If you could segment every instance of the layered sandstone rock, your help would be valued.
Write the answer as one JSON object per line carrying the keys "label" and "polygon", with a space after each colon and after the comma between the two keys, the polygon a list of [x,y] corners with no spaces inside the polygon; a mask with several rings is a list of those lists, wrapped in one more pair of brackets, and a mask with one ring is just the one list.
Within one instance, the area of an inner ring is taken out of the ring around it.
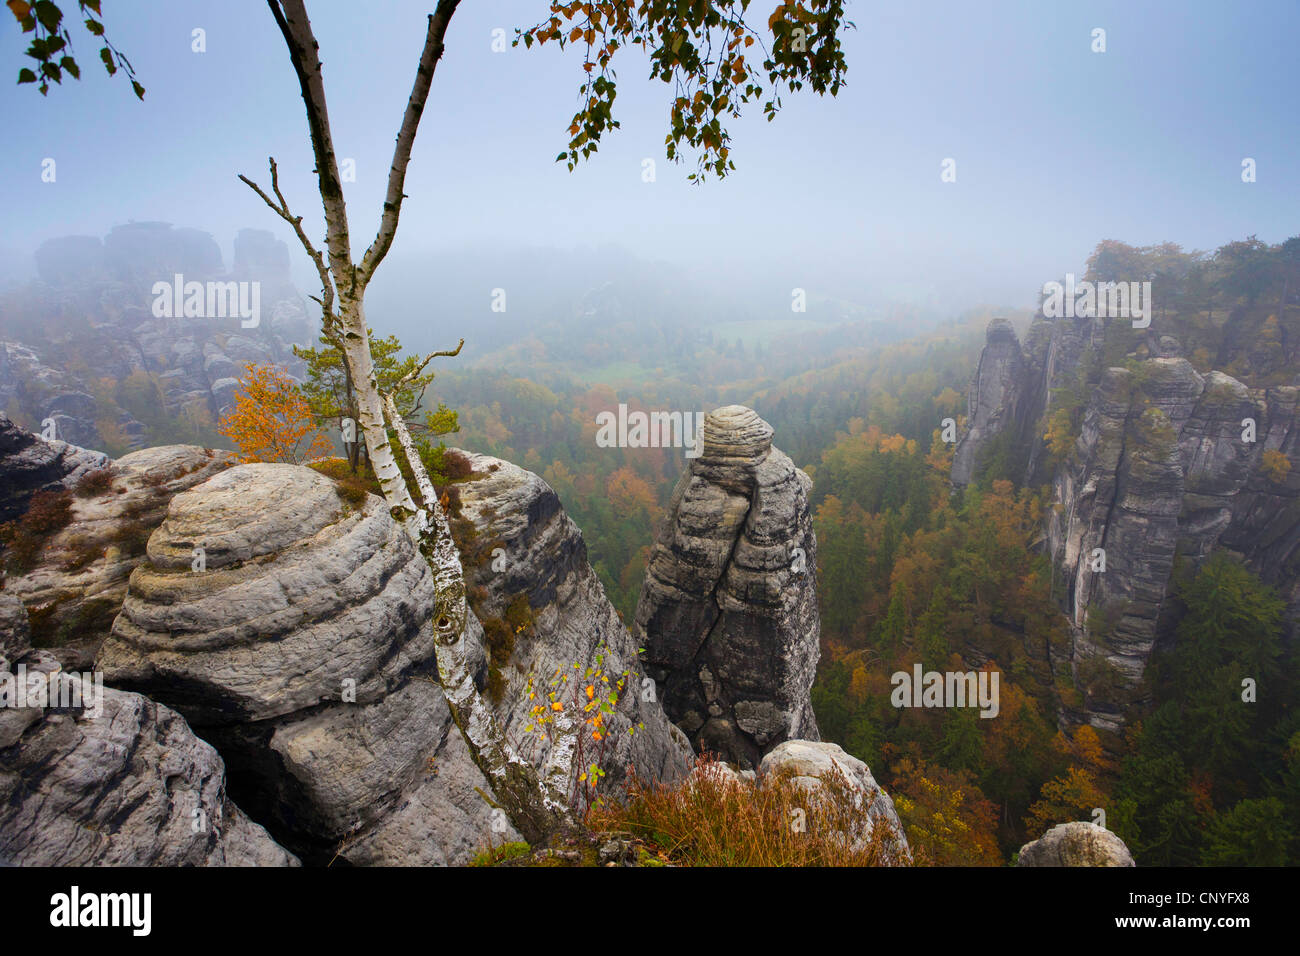
{"label": "layered sandstone rock", "polygon": [[966,485],[972,481],[978,466],[980,454],[990,442],[1007,432],[1017,437],[1023,427],[1024,409],[1031,400],[1032,385],[1026,373],[1026,361],[1018,338],[1009,320],[998,318],[992,321],[986,330],[986,342],[975,376],[970,385],[968,395],[969,414],[966,429],[957,442],[952,468],[952,481],[958,485]]}
{"label": "layered sandstone rock", "polygon": [[[51,651],[71,670],[87,666],[106,637],[125,596],[129,574],[143,559],[148,536],[161,522],[172,497],[222,471],[232,463],[231,453],[184,445],[163,446],[137,451],[113,461],[99,454],[28,435],[17,462],[6,456],[0,470],[18,470],[21,461],[45,461],[51,469],[69,468],[63,478],[40,486],[72,491],[70,524],[46,538],[34,566],[6,576],[5,591],[22,602],[31,617],[34,643]],[[98,472],[103,480],[87,490],[80,482],[89,472]],[[5,431],[0,423],[0,442]]]}
{"label": "layered sandstone rock", "polygon": [[179,714],[140,695],[106,688],[97,700],[90,681],[79,675],[60,674],[60,665],[49,655],[38,652],[23,658],[24,676],[58,674],[55,679],[70,687],[55,692],[83,703],[81,708],[9,703],[0,710],[0,862],[29,866],[287,866],[298,862],[228,799],[223,762],[213,747],[196,737]]}
{"label": "layered sandstone rock", "polygon": [[[173,500],[166,519],[149,540],[148,561],[133,572],[124,606],[97,660],[110,684],[144,693],[179,710],[225,756],[237,801],[306,861],[420,865],[463,863],[486,845],[519,837],[483,796],[490,790],[470,756],[439,688],[432,627],[433,579],[427,564],[377,496],[347,501],[332,481],[306,467],[262,464],[235,467]],[[550,749],[546,739],[522,732],[532,706],[524,689],[529,672],[545,683],[558,668],[589,667],[603,647],[605,670],[615,677],[629,671],[620,705],[608,718],[607,787],[632,765],[643,780],[674,779],[686,770],[691,749],[635,675],[636,651],[586,560],[581,537],[541,479],[506,463],[475,456],[477,479],[458,486],[461,531],[497,550],[498,564],[470,565],[466,578],[489,622],[521,596],[529,606],[530,623],[516,634],[512,653],[491,662],[498,674],[494,702],[503,728],[535,765],[544,765]],[[471,614],[467,639],[485,693],[492,689],[482,627]],[[204,570],[194,570],[194,548],[203,548]]]}
{"label": "layered sandstone rock", "polygon": [[[177,708],[227,759],[238,798],[288,844],[316,863],[338,854],[348,861],[420,865],[462,861],[489,837],[492,809],[473,791],[473,769],[438,688],[432,629],[433,580],[427,565],[377,496],[352,504],[341,498],[333,482],[308,468],[260,463],[237,467],[174,499],[165,520],[149,541],[149,561],[134,571],[123,609],[97,660],[110,684],[139,691]],[[194,570],[194,548],[203,548],[204,570]]]}
{"label": "layered sandstone rock", "polygon": [[[1176,555],[1192,569],[1218,547],[1234,552],[1267,583],[1278,587],[1287,601],[1292,630],[1300,619],[1300,578],[1294,565],[1300,553],[1300,386],[1251,387],[1221,371],[1199,372],[1181,353],[1178,338],[1153,328],[1129,341],[1126,325],[1087,318],[1033,323],[1023,349],[1001,323],[991,324],[979,374],[970,392],[969,428],[958,445],[951,478],[958,487],[970,482],[998,439],[1012,478],[1033,484],[1050,482],[1054,500],[1047,513],[1045,547],[1056,565],[1057,597],[1071,624],[1072,647],[1048,663],[1082,690],[1083,700],[1063,706],[1066,718],[1115,731],[1135,699],[1152,652],[1166,625]],[[1073,451],[1049,468],[1041,434],[1063,388],[1086,391]],[[1101,355],[1121,353],[1110,340],[1132,346],[1123,367],[1097,368]],[[1266,454],[1280,458],[1290,467],[1264,469]],[[1095,385],[1079,385],[1091,374]]]}
{"label": "layered sandstone rock", "polygon": [[[226,271],[219,246],[209,233],[159,222],[136,222],[114,228],[107,237],[64,237],[42,243],[35,256],[41,281],[15,290],[4,337],[23,341],[0,342],[0,410],[34,428],[52,417],[61,439],[89,447],[138,450],[163,438],[115,403],[114,395],[137,412],[145,396],[156,396],[159,418],[212,427],[231,403],[234,379],[243,374],[245,362],[274,363],[302,372],[291,344],[310,341],[313,333],[304,298],[290,280],[288,247],[265,230],[241,230],[235,238],[233,267]],[[187,310],[177,303],[170,316],[155,314],[156,283],[172,287],[179,275],[183,283],[257,283],[260,313],[256,318],[225,314],[215,303]],[[71,370],[71,362],[94,369],[92,374]],[[133,402],[120,398],[124,387],[133,394]]]}
{"label": "layered sandstone rock", "polygon": [[815,583],[816,545],[809,508],[810,479],[772,444],[772,429],[749,408],[728,405],[706,416],[701,454],[691,462],[675,488],[667,520],[651,554],[633,631],[643,648],[647,672],[656,680],[667,714],[689,735],[697,751],[709,751],[744,768],[756,768],[763,755],[785,739],[818,737],[809,697],[819,654],[819,614]]}
{"label": "layered sandstone rock", "polygon": [[13,521],[24,513],[32,495],[37,492],[70,488],[88,472],[106,467],[110,461],[107,455],[60,441],[47,441],[15,424],[9,417],[0,412],[0,489],[0,522]]}
{"label": "layered sandstone rock", "polygon": [[694,755],[681,731],[669,721],[638,659],[638,646],[607,597],[589,562],[582,534],[563,509],[557,495],[540,477],[508,462],[482,455],[468,455],[477,478],[457,487],[460,517],[472,525],[472,541],[461,540],[467,585],[475,611],[494,633],[517,628],[508,605],[526,599],[528,624],[509,637],[505,654],[500,642],[493,648],[491,666],[499,674],[494,708],[507,736],[527,741],[524,754],[540,767],[550,753],[550,741],[523,731],[531,721],[527,685],[530,673],[543,686],[557,670],[572,671],[576,662],[584,669],[603,654],[601,670],[613,680],[625,680],[616,711],[608,715],[609,745],[603,760],[607,773],[603,786],[614,793],[629,766],[643,779],[672,782],[686,775]]}

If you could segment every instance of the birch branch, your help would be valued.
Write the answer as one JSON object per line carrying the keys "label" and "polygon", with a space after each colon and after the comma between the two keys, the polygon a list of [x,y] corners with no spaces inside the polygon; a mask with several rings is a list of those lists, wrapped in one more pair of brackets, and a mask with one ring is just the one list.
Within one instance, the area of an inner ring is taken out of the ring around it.
{"label": "birch branch", "polygon": [[461,0],[439,0],[434,13],[429,15],[425,41],[415,78],[397,137],[389,173],[382,217],[375,239],[364,253],[359,269],[362,285],[367,284],[390,248],[396,231],[404,194],[404,180],[411,152],[437,64],[443,54],[445,32]]}
{"label": "birch branch", "polygon": [[311,297],[321,305],[323,320],[327,328],[335,323],[334,308],[334,288],[322,254],[314,246],[302,227],[302,217],[293,215],[279,187],[278,180],[278,168],[274,157],[269,157],[269,164],[272,189],[278,202],[273,202],[263,189],[242,173],[237,177],[252,189],[274,212],[291,225],[299,240],[316,267],[322,286],[322,298]]}
{"label": "birch branch", "polygon": [[418,366],[402,377],[393,387],[391,391],[394,393],[398,392],[409,382],[420,376],[431,360],[437,357],[454,357],[459,354],[464,344],[464,340],[462,337],[455,349],[449,350],[432,352],[421,361]]}

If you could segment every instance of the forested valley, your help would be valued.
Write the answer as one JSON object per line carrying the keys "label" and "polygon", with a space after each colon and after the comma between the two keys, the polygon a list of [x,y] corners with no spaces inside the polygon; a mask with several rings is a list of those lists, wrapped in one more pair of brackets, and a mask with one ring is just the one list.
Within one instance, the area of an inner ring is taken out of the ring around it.
{"label": "forested valley", "polygon": [[[1058,722],[1057,713],[1082,699],[1074,678],[1048,662],[1068,650],[1069,635],[1051,562],[1043,552],[1044,512],[1053,506],[1048,467],[1074,444],[1087,395],[1105,366],[1139,363],[1148,354],[1135,335],[1118,328],[1087,361],[1091,373],[1057,396],[1056,413],[1037,423],[1046,461],[1029,484],[1023,480],[1024,453],[1005,442],[985,459],[976,481],[955,493],[950,478],[953,446],[940,437],[944,418],[966,426],[966,394],[992,312],[983,310],[928,327],[912,338],[878,335],[867,322],[785,333],[769,322],[701,334],[688,364],[650,369],[636,365],[636,354],[674,354],[647,340],[597,368],[569,343],[528,342],[471,370],[439,373],[432,391],[459,414],[460,431],[447,442],[513,460],[545,477],[584,533],[593,566],[626,621],[633,615],[652,542],[685,459],[678,448],[597,448],[596,414],[624,402],[632,409],[705,409],[737,401],[761,411],[783,449],[813,478],[823,653],[812,697],[823,736],[868,763],[891,792],[910,836],[936,863],[1002,865],[1020,845],[1057,821],[1103,819],[1145,863],[1174,865],[1300,862],[1300,714],[1296,709],[1296,655],[1279,595],[1225,553],[1177,579],[1177,618],[1131,706],[1122,732]],[[1250,383],[1281,384],[1295,377],[1287,356],[1300,340],[1298,239],[1271,248],[1251,238],[1202,255],[1169,244],[1141,249],[1110,241],[1097,245],[1085,275],[1153,275],[1162,331],[1178,335],[1198,369],[1225,368]],[[1002,680],[999,719],[983,721],[972,708],[900,709],[890,705],[890,675],[920,660],[926,670],[998,669]],[[1271,688],[1266,703],[1244,711],[1213,677],[1245,669]],[[508,367],[526,354],[538,371],[526,376]],[[637,327],[650,340],[673,333]],[[1010,315],[1023,331],[1031,316]]]}

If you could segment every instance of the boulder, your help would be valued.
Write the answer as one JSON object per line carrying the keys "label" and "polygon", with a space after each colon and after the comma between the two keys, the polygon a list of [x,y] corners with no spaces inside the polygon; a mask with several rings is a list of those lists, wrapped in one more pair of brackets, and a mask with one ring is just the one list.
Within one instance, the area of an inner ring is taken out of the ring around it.
{"label": "boulder", "polygon": [[1046,832],[1042,837],[1025,845],[1020,849],[1016,865],[1024,867],[1134,867],[1135,863],[1125,843],[1111,831],[1090,822],[1077,821],[1057,825]]}
{"label": "boulder", "polygon": [[859,811],[860,826],[850,835],[856,846],[863,846],[878,835],[886,861],[901,865],[910,861],[910,851],[903,826],[897,815],[892,799],[877,783],[866,764],[833,743],[802,740],[787,740],[772,749],[763,759],[758,771],[759,781],[781,776],[789,777],[800,786],[811,792],[822,791],[829,776],[837,772],[851,789],[854,808]]}
{"label": "boulder", "polygon": [[[331,480],[304,466],[256,463],[231,469],[173,500],[166,519],[149,540],[148,561],[133,572],[123,609],[97,660],[109,683],[145,693],[176,708],[226,756],[236,797],[282,841],[309,860],[420,865],[463,862],[491,836],[491,809],[473,788],[483,787],[438,688],[432,629],[433,580],[429,568],[379,497],[347,502]],[[203,548],[203,569],[195,571],[194,548]]]}
{"label": "boulder", "polygon": [[83,707],[9,706],[0,709],[0,862],[29,866],[290,866],[298,862],[228,799],[223,762],[213,747],[196,737],[179,714],[138,694],[103,687],[98,699],[87,676],[62,673],[54,658],[39,653],[25,662],[28,676],[54,674],[60,694],[81,695]]}
{"label": "boulder", "polygon": [[[34,567],[6,578],[5,591],[20,600],[31,614],[33,644],[52,650],[71,670],[85,667],[94,657],[121,606],[132,569],[143,560],[148,535],[161,523],[170,498],[228,467],[232,460],[230,453],[175,444],[132,452],[114,462],[100,455],[92,461],[98,468],[75,468],[53,487],[78,489],[71,502],[72,519],[68,526],[49,535]],[[78,482],[90,471],[106,472],[107,479],[93,489],[80,488]],[[32,448],[55,454],[55,444],[36,438]]]}

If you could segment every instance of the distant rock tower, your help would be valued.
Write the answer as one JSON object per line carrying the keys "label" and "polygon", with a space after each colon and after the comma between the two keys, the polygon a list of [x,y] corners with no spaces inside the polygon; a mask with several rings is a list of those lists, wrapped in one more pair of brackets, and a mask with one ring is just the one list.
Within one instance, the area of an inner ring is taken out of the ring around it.
{"label": "distant rock tower", "polygon": [[670,512],[650,558],[633,629],[642,646],[648,674],[656,680],[666,714],[688,734],[697,752],[711,752],[746,769],[757,767],[764,754],[786,739],[820,739],[809,698],[819,654],[820,619],[816,587],[816,543],[809,506],[811,479],[772,444],[773,429],[749,408],[732,404],[705,417],[702,453],[691,462],[674,490]]}
{"label": "distant rock tower", "polygon": [[983,452],[991,441],[1008,429],[1018,429],[1017,413],[1025,386],[1025,364],[1020,342],[1010,322],[1004,318],[994,318],[986,329],[986,342],[976,374],[969,387],[967,429],[956,445],[951,475],[953,485],[964,486],[972,482]]}

